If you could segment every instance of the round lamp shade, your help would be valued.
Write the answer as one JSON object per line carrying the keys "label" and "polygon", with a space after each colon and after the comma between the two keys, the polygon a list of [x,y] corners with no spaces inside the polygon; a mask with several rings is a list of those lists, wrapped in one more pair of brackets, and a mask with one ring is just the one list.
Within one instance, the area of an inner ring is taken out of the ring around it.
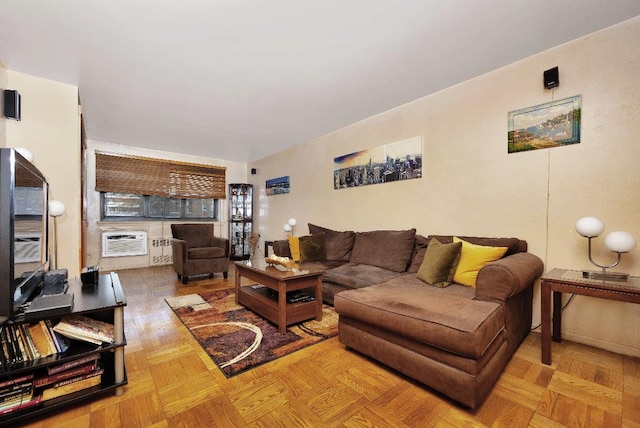
{"label": "round lamp shade", "polygon": [[288,220],[288,224],[292,227],[293,227],[297,224],[297,220],[295,218],[291,218]]}
{"label": "round lamp shade", "polygon": [[285,232],[289,233],[292,229],[292,227],[287,223],[288,224],[284,224],[283,228]]}
{"label": "round lamp shade", "polygon": [[63,203],[59,201],[54,200],[50,200],[52,201],[49,201],[49,215],[53,217],[57,217],[63,215],[65,211],[65,207]]}
{"label": "round lamp shade", "polygon": [[636,244],[636,240],[630,233],[622,231],[615,231],[607,235],[605,239],[605,244],[608,249],[612,251],[620,253],[624,253],[629,252],[635,248]]}
{"label": "round lamp shade", "polygon": [[577,221],[575,227],[577,232],[581,235],[585,237],[596,237],[600,235],[604,230],[605,226],[603,222],[598,218],[594,217],[583,217]]}

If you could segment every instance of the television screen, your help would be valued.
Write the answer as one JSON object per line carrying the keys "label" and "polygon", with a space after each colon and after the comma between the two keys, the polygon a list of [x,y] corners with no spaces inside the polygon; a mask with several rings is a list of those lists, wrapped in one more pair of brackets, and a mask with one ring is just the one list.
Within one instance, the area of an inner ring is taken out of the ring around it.
{"label": "television screen", "polygon": [[0,150],[0,323],[12,317],[22,304],[29,300],[42,285],[44,273],[48,267],[48,185],[44,177],[33,164],[29,162],[13,149],[4,148]]}

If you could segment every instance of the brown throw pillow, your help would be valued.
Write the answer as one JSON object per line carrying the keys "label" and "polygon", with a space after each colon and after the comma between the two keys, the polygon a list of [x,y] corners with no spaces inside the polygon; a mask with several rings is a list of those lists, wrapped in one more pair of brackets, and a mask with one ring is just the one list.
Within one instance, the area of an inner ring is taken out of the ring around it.
{"label": "brown throw pillow", "polygon": [[355,235],[354,231],[336,231],[309,223],[308,222],[309,232],[313,234],[325,233],[326,260],[332,260],[348,262],[350,258]]}
{"label": "brown throw pillow", "polygon": [[299,236],[300,257],[300,261],[302,262],[321,261],[326,259],[325,237],[324,233],[319,233],[300,237]]}
{"label": "brown throw pillow", "polygon": [[449,244],[443,244],[433,237],[430,241],[425,253],[424,259],[416,275],[417,278],[430,285],[441,287],[446,287],[451,284],[461,253],[462,243],[458,242]]}

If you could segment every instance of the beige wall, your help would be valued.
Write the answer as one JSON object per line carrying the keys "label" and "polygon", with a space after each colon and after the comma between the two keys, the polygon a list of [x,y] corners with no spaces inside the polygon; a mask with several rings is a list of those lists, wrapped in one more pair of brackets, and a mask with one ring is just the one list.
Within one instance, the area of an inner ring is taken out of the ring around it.
{"label": "beige wall", "polygon": [[[308,233],[307,222],[342,230],[398,229],[414,227],[422,234],[458,234],[488,236],[515,236],[528,240],[530,251],[543,259],[547,268],[591,268],[586,256],[587,242],[574,231],[577,218],[588,215],[600,216],[607,225],[606,233],[616,230],[627,230],[640,240],[640,175],[637,170],[640,159],[640,142],[636,134],[640,126],[640,48],[640,17],[626,22],[380,114],[251,164],[247,168],[257,167],[258,175],[248,176],[256,186],[256,202],[260,215],[258,226],[263,239],[280,239],[286,237],[281,226],[292,216],[298,220],[296,235]],[[347,189],[333,190],[333,157],[414,136],[423,136],[423,179]],[[582,94],[582,139],[579,145],[507,155],[507,116],[510,111],[572,96]],[[635,326],[640,318],[640,306],[577,296],[563,314],[563,334],[566,338],[633,355],[640,355],[640,332]],[[265,180],[285,175],[290,176],[291,190],[289,194],[265,197]],[[624,257],[618,270],[640,275],[640,247]],[[560,71],[560,88],[543,90],[542,71],[557,65]],[[604,250],[601,238],[595,241],[596,259],[608,263],[614,255]],[[539,289],[536,285],[533,324],[539,324]]]}
{"label": "beige wall", "polygon": [[80,119],[77,87],[8,70],[7,75],[7,87],[18,91],[21,96],[21,121],[6,120],[6,146],[11,147],[23,147],[33,152],[35,165],[46,177],[50,186],[50,198],[62,201],[66,208],[66,213],[58,218],[58,268],[68,268],[70,276],[78,276],[80,269],[80,241],[81,207],[80,170]]}
{"label": "beige wall", "polygon": [[[100,200],[100,193],[95,191],[95,151],[124,154],[226,167],[226,183],[246,183],[246,164],[233,162],[210,158],[186,155],[172,152],[159,151],[103,142],[88,140],[86,157],[87,165],[87,199],[86,265],[100,265],[101,270],[112,270],[147,266],[167,263],[167,256],[171,256],[171,246],[152,247],[154,239],[157,245],[161,240],[171,238],[170,221],[130,222],[101,221]],[[148,233],[148,254],[143,256],[117,257],[101,257],[102,250],[101,237],[102,233],[111,231],[143,231]],[[221,220],[214,223],[215,236],[228,237],[228,208],[226,200],[222,200],[220,207]]]}

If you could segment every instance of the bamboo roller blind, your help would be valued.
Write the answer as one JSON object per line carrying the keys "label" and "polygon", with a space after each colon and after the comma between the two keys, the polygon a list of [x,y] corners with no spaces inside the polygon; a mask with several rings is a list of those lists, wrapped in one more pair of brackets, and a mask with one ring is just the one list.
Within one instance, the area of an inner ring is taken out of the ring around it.
{"label": "bamboo roller blind", "polygon": [[226,167],[221,167],[171,161],[159,159],[96,152],[96,191],[105,192],[113,192],[163,196],[179,198],[211,198],[222,199],[226,198]]}

